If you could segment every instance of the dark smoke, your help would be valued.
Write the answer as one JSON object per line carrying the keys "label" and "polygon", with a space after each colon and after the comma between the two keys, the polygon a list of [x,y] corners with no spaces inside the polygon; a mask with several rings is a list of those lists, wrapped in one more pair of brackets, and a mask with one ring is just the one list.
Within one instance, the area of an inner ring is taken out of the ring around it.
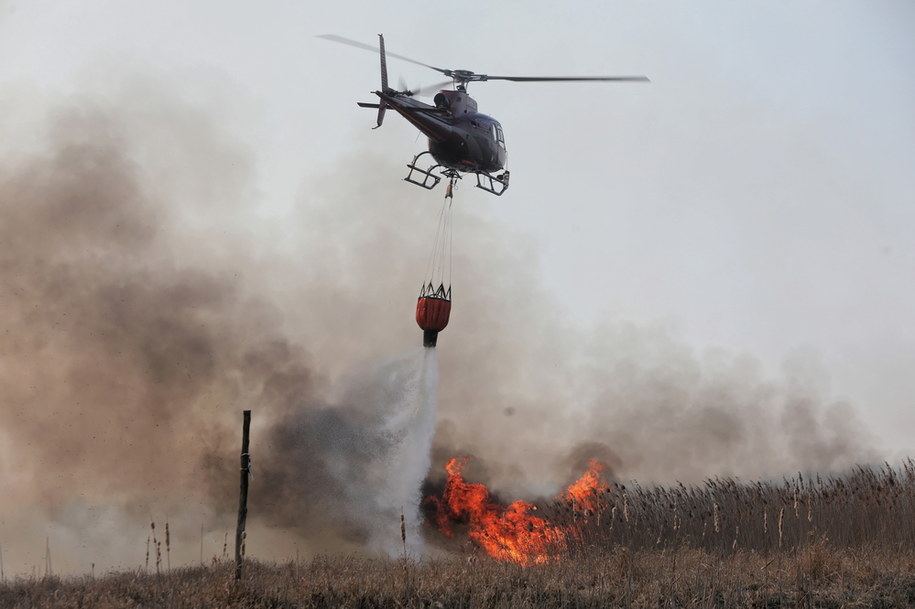
{"label": "dark smoke", "polygon": [[[141,152],[131,147],[129,125],[98,107],[58,113],[45,151],[4,165],[0,194],[0,272],[3,278],[3,337],[0,353],[7,480],[12,480],[4,499],[4,511],[46,509],[45,519],[66,521],[85,506],[94,511],[114,505],[127,511],[126,521],[173,514],[179,522],[212,521],[230,510],[229,478],[216,476],[237,442],[236,422],[242,408],[258,402],[261,425],[279,419],[321,391],[303,348],[289,342],[271,320],[272,306],[245,291],[234,267],[198,264],[197,249],[180,229],[175,207],[157,197],[142,168],[131,161]],[[11,543],[4,544],[9,559]]]}
{"label": "dark smoke", "polygon": [[[123,115],[103,106],[58,112],[45,150],[3,166],[0,182],[0,271],[3,277],[3,340],[0,353],[5,478],[8,482],[2,506],[11,521],[31,520],[37,540],[45,520],[75,536],[86,534],[68,529],[101,512],[129,529],[105,532],[105,536],[132,535],[133,553],[108,548],[115,557],[90,557],[93,562],[121,560],[132,566],[142,558],[141,539],[151,520],[171,517],[171,529],[184,537],[184,560],[201,524],[218,543],[237,506],[239,420],[243,408],[254,409],[255,478],[252,485],[251,520],[292,532],[306,551],[364,547],[376,534],[357,506],[387,505],[373,501],[386,481],[370,480],[368,473],[403,443],[381,410],[419,388],[423,352],[355,373],[342,396],[328,396],[328,384],[310,352],[283,327],[283,312],[271,303],[254,277],[262,271],[245,241],[224,237],[225,219],[213,219],[211,232],[194,234],[194,209],[175,205],[160,194],[175,189],[170,183],[159,189],[133,160],[151,155]],[[332,283],[307,285],[295,288],[294,303],[321,316],[354,299]],[[16,524],[0,532],[6,553],[29,554],[11,542]],[[58,550],[57,568],[73,567],[75,549]],[[181,183],[198,167],[179,167],[174,181]],[[404,491],[405,512],[419,499]],[[198,139],[192,143],[199,149],[218,144]],[[222,212],[232,214],[230,200]]]}
{"label": "dark smoke", "polygon": [[[150,520],[171,519],[177,561],[196,561],[201,524],[205,530],[205,560],[221,552],[223,533],[233,527],[241,409],[254,409],[250,552],[270,557],[376,547],[373,535],[399,537],[397,517],[378,498],[385,493],[398,444],[384,425],[399,387],[416,383],[413,350],[422,338],[411,317],[437,217],[438,198],[399,182],[400,164],[364,151],[355,153],[346,167],[307,187],[294,217],[278,226],[252,220],[249,158],[199,111],[148,99],[91,102],[53,113],[45,146],[4,159],[0,165],[0,386],[0,453],[4,483],[0,537],[8,570],[26,571],[37,562],[46,534],[72,570],[87,570],[89,561],[132,568],[141,563]],[[692,481],[714,475],[768,476],[799,469],[838,469],[874,455],[849,406],[828,400],[826,389],[792,368],[783,380],[772,380],[752,359],[718,355],[699,356],[663,330],[637,328],[616,319],[586,330],[563,321],[567,310],[537,283],[536,247],[484,217],[490,200],[462,183],[455,200],[455,307],[450,327],[440,336],[441,382],[431,478],[438,478],[446,457],[473,454],[467,477],[492,484],[503,497],[550,495],[576,477],[587,458],[603,458],[619,477]]]}

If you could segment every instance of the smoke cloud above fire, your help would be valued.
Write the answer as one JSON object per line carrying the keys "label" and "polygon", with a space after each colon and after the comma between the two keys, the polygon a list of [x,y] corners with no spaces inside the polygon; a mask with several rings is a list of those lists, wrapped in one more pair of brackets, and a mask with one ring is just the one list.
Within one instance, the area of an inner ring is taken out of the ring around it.
{"label": "smoke cloud above fire", "polygon": [[696,481],[715,475],[762,477],[800,470],[836,470],[878,457],[852,406],[833,399],[812,355],[789,362],[775,378],[749,356],[696,353],[664,327],[637,327],[612,318],[595,328],[572,327],[564,319],[564,305],[537,282],[537,245],[486,217],[486,200],[464,183],[455,194],[454,313],[434,355],[423,351],[412,315],[442,195],[399,183],[400,164],[357,142],[349,164],[303,186],[294,210],[279,222],[258,213],[257,154],[231,138],[206,108],[183,103],[148,88],[83,97],[51,109],[35,123],[42,135],[23,140],[17,124],[27,109],[7,99],[0,131],[19,135],[0,155],[0,471],[0,543],[8,572],[27,572],[39,562],[48,536],[60,569],[87,571],[90,563],[131,568],[141,563],[150,520],[171,522],[175,561],[196,561],[202,536],[204,560],[220,553],[236,507],[241,410],[253,410],[249,553],[274,558],[333,551],[391,551],[399,542],[399,507],[409,517],[414,550],[425,531],[415,519],[419,480],[440,477],[448,457],[473,455],[465,475],[511,497],[551,496],[580,475],[589,459],[601,459],[619,477],[653,482]]}

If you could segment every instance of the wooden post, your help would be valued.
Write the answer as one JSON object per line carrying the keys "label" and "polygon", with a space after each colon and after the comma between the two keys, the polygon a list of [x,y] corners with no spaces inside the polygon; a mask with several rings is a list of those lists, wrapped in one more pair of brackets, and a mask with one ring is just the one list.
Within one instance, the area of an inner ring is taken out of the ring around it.
{"label": "wooden post", "polygon": [[235,580],[240,580],[242,576],[243,558],[242,548],[244,541],[247,512],[248,481],[250,466],[249,443],[249,435],[251,411],[246,409],[243,413],[243,433],[241,455],[240,493],[235,550]]}

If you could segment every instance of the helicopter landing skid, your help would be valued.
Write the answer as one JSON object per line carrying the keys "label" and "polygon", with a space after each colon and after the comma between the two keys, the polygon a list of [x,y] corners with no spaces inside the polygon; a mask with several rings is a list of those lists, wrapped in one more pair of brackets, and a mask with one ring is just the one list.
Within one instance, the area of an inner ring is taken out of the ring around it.
{"label": "helicopter landing skid", "polygon": [[507,189],[509,185],[509,180],[510,172],[506,170],[501,174],[497,176],[493,176],[489,173],[477,172],[476,174],[477,182],[476,187],[500,197]]}
{"label": "helicopter landing skid", "polygon": [[[429,190],[433,189],[441,181],[441,177],[433,174],[432,172],[441,165],[435,164],[427,168],[418,167],[417,162],[423,155],[430,154],[427,150],[415,156],[412,162],[407,165],[410,170],[407,177],[403,180],[422,187]],[[420,175],[414,178],[414,172]]]}

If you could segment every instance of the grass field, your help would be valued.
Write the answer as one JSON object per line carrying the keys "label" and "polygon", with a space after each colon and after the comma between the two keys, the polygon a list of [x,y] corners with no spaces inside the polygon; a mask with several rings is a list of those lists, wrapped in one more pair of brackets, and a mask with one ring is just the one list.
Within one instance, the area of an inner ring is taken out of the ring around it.
{"label": "grass field", "polygon": [[340,558],[315,560],[306,564],[267,565],[249,562],[243,582],[234,583],[232,566],[182,568],[160,576],[124,572],[96,578],[22,580],[0,587],[0,606],[11,609],[43,607],[108,609],[117,607],[222,608],[416,607],[447,608],[470,607],[529,608],[576,607],[856,607],[889,608],[915,606],[915,552],[888,554],[880,549],[839,550],[817,543],[804,551],[769,556],[742,550],[724,556],[688,549],[677,551],[616,549],[603,553],[527,567],[494,561],[460,558],[404,563],[395,559]]}
{"label": "grass field", "polygon": [[93,577],[20,579],[0,585],[0,608],[53,607],[67,608],[158,607],[232,608],[389,607],[539,607],[811,607],[915,607],[915,467],[911,461],[900,468],[859,468],[847,476],[831,478],[797,476],[777,484],[711,480],[702,485],[659,488],[615,485],[595,497],[594,508],[581,512],[561,499],[540,507],[539,514],[570,533],[545,563],[525,565],[494,560],[461,535],[449,540],[439,558],[321,557],[304,562],[277,565],[248,561],[243,582],[234,582],[232,565],[223,562],[153,574],[140,571]]}

